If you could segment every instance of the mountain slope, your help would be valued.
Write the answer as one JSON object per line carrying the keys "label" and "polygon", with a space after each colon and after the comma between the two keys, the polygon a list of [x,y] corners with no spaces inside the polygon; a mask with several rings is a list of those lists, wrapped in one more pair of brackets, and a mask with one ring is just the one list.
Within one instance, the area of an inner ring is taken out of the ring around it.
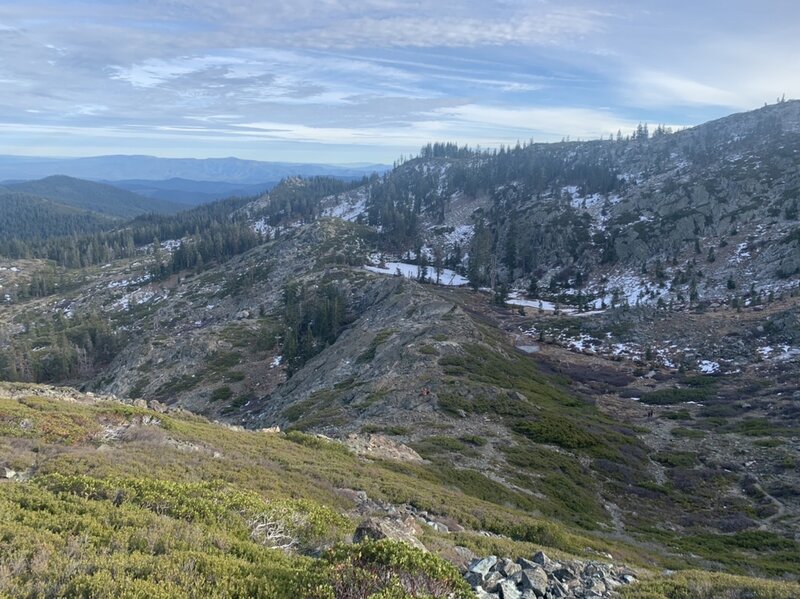
{"label": "mountain slope", "polygon": [[180,203],[151,199],[112,186],[60,175],[55,175],[40,180],[6,184],[5,187],[10,190],[37,196],[80,209],[111,217],[128,218],[147,213],[173,213],[185,208]]}
{"label": "mountain slope", "polygon": [[[275,425],[342,438],[379,432],[414,449],[437,469],[439,479],[477,497],[499,501],[590,535],[655,546],[692,564],[745,573],[793,572],[793,541],[786,541],[800,511],[790,492],[799,482],[780,465],[797,454],[791,444],[767,448],[747,431],[774,430],[777,435],[794,435],[792,421],[777,429],[792,383],[767,387],[754,371],[716,382],[660,369],[657,381],[632,363],[608,364],[600,357],[575,358],[575,354],[540,344],[533,355],[522,349],[539,341],[514,341],[532,326],[532,319],[492,303],[486,295],[373,274],[355,265],[363,264],[377,238],[365,227],[331,219],[272,233],[270,240],[219,265],[208,264],[200,273],[151,281],[153,253],[93,271],[86,281],[61,297],[27,301],[9,310],[2,331],[9,348],[0,354],[7,376],[49,376],[60,371],[106,393],[151,398],[256,428]],[[710,426],[718,427],[721,441],[734,434],[736,451],[765,465],[757,474],[731,464],[732,448],[706,438]],[[753,488],[754,479],[777,496],[784,516],[773,519],[775,505],[766,495],[741,491]],[[541,318],[546,324],[579,327],[583,321],[550,316]],[[740,388],[753,389],[748,408],[740,406],[736,396]],[[750,543],[762,549],[754,554],[739,546]],[[657,404],[663,395],[679,405]],[[648,397],[643,405],[625,397]],[[703,407],[684,404],[701,398]]]}
{"label": "mountain slope", "polygon": [[729,300],[731,289],[754,286],[765,293],[797,287],[800,270],[800,162],[800,101],[789,101],[673,133],[659,129],[651,137],[643,130],[631,139],[530,145],[482,154],[445,144],[426,147],[419,158],[405,163],[382,179],[373,179],[361,193],[366,199],[360,219],[384,230],[384,251],[398,255],[424,248],[430,262],[437,246],[444,249],[443,261],[452,267],[462,267],[475,286],[505,286],[521,290],[529,288],[565,303],[608,304],[614,290],[629,303],[688,303],[699,298]]}
{"label": "mountain slope", "polygon": [[[475,489],[442,482],[444,472],[436,465],[402,462],[371,455],[359,456],[338,442],[299,433],[241,430],[217,424],[155,402],[124,404],[112,398],[87,396],[68,389],[0,384],[0,462],[4,476],[0,481],[0,531],[5,541],[0,557],[0,593],[9,596],[36,595],[114,597],[239,597],[364,598],[395,584],[394,597],[473,597],[456,569],[435,554],[466,564],[474,552],[529,556],[542,549],[561,560],[573,554],[608,561],[610,551],[636,569],[635,574],[647,581],[623,595],[676,599],[692,592],[701,581],[709,598],[729,588],[781,599],[797,596],[797,585],[713,574],[659,575],[652,571],[654,557],[647,549],[605,542],[530,516],[514,504],[514,493],[480,498]],[[327,551],[332,544],[347,539],[364,518],[405,531],[406,539],[429,546],[430,554],[385,539]],[[375,582],[368,586],[368,572],[375,573]]]}

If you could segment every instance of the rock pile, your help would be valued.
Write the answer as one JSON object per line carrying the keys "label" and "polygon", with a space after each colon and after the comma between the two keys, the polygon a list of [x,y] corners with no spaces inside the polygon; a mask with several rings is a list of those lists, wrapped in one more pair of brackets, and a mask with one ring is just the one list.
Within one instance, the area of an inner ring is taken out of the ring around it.
{"label": "rock pile", "polygon": [[539,551],[531,560],[522,558],[515,560],[493,556],[473,560],[465,576],[479,599],[593,599],[610,597],[616,588],[636,581],[635,573],[631,570],[600,562],[582,561],[560,561],[552,560]]}

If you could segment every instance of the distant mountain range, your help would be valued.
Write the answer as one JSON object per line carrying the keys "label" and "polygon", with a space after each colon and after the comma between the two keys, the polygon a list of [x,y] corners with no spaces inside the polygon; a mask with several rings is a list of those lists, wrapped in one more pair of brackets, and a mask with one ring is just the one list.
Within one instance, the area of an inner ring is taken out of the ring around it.
{"label": "distant mountain range", "polygon": [[262,185],[266,182],[276,182],[288,176],[308,176],[323,175],[343,178],[356,179],[369,174],[388,170],[389,166],[378,164],[332,165],[273,162],[264,162],[231,158],[194,159],[188,158],[164,158],[140,155],[114,155],[79,158],[47,158],[0,155],[0,180],[20,180],[37,179],[54,175],[66,175],[86,179],[104,181],[124,181],[137,180],[160,181],[178,178],[199,181]]}
{"label": "distant mountain range", "polygon": [[260,195],[272,189],[279,181],[252,184],[234,183],[215,181],[200,181],[178,178],[173,178],[167,180],[155,181],[140,179],[117,181],[109,181],[108,183],[118,188],[127,190],[146,197],[192,206],[234,196],[243,197]]}

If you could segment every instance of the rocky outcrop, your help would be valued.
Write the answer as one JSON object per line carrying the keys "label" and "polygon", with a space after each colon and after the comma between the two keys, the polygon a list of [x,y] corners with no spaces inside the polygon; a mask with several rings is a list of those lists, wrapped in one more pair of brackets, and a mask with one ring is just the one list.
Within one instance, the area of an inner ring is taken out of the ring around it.
{"label": "rocky outcrop", "polygon": [[354,453],[368,457],[374,458],[417,463],[423,462],[423,458],[413,449],[399,442],[393,440],[383,435],[373,434],[350,434],[344,442]]}
{"label": "rocky outcrop", "polygon": [[573,560],[569,561],[550,560],[544,553],[539,552],[530,559],[521,558],[514,560],[492,556],[475,559],[469,566],[465,576],[480,599],[567,599],[571,598],[592,599],[610,597],[616,588],[636,581],[636,575],[632,570],[601,562]]}
{"label": "rocky outcrop", "polygon": [[404,543],[421,550],[427,551],[424,545],[419,541],[415,535],[415,527],[417,528],[413,519],[404,520],[372,517],[364,520],[360,523],[355,532],[353,539],[354,543],[359,543],[365,540],[374,540],[387,539]]}

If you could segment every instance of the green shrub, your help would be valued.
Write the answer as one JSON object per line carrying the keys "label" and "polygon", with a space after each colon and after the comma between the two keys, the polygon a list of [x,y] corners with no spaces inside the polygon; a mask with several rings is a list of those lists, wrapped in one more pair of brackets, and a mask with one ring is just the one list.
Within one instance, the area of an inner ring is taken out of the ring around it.
{"label": "green shrub", "polygon": [[466,451],[475,451],[470,448],[462,441],[453,437],[443,436],[432,436],[413,444],[413,448],[422,455],[438,454],[443,452],[462,453]]}
{"label": "green shrub", "polygon": [[472,590],[455,567],[438,557],[404,544],[383,539],[376,541],[367,541],[358,545],[336,547],[324,557],[328,564],[328,582],[322,588],[328,591],[326,596],[332,599],[446,599],[468,599],[474,597]]}
{"label": "green shrub", "polygon": [[481,447],[487,445],[487,439],[481,436],[477,435],[467,434],[469,435],[463,435],[459,437],[459,440],[463,442],[477,447]]}
{"label": "green shrub", "polygon": [[704,431],[681,427],[676,427],[671,430],[671,435],[679,438],[683,438],[700,439],[705,437]]}
{"label": "green shrub", "polygon": [[527,437],[536,443],[553,444],[566,449],[586,449],[593,448],[603,445],[603,439],[577,424],[565,419],[545,414],[533,421],[520,421],[514,424],[514,431]]}
{"label": "green shrub", "polygon": [[361,433],[366,434],[371,434],[380,433],[392,436],[403,436],[408,435],[410,431],[407,427],[392,425],[371,424],[367,424],[361,427]]}
{"label": "green shrub", "polygon": [[215,402],[218,401],[226,401],[232,397],[233,393],[232,389],[226,385],[221,387],[217,388],[211,393],[210,400]]}
{"label": "green shrub", "polygon": [[709,387],[700,386],[696,387],[663,389],[642,394],[641,399],[642,403],[653,405],[671,405],[693,401],[696,402],[701,402],[707,399],[713,395],[713,389]]}
{"label": "green shrub", "polygon": [[673,468],[675,467],[690,468],[694,466],[697,462],[697,454],[693,452],[683,451],[665,451],[657,453],[654,457],[654,460],[665,466]]}

